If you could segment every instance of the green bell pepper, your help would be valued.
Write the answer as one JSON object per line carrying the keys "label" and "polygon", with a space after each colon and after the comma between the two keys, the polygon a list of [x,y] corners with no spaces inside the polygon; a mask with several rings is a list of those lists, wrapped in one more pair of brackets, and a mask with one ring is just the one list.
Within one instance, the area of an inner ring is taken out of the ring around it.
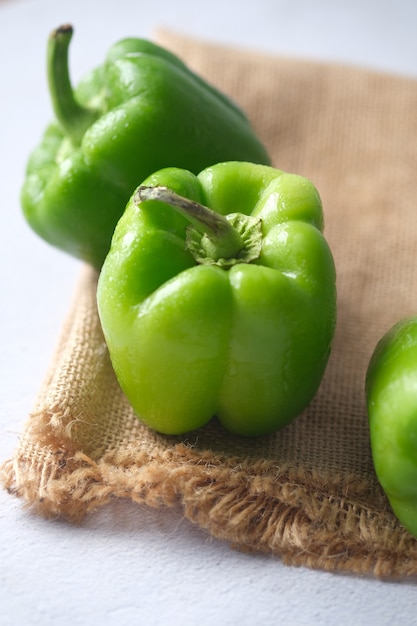
{"label": "green bell pepper", "polygon": [[214,416],[233,434],[255,436],[270,433],[285,425],[302,412],[314,396],[321,381],[329,355],[336,317],[335,269],[332,254],[322,234],[323,220],[321,200],[313,184],[303,177],[282,172],[271,167],[240,162],[214,164],[197,175],[179,168],[167,168],[153,174],[136,190],[115,230],[111,248],[100,274],[97,295],[99,315],[113,365],[120,384],[138,417],[154,430],[167,434],[181,434],[203,426]]}
{"label": "green bell pepper", "polygon": [[26,175],[21,194],[23,212],[32,229],[49,243],[99,268],[108,251],[114,229],[138,180],[142,180],[156,170],[168,166],[178,166],[196,172],[219,161],[234,159],[270,164],[269,156],[242,111],[224,95],[195,74],[178,58],[166,50],[146,40],[130,38],[120,41],[111,47],[104,64],[93,70],[82,80],[75,91],[71,87],[68,66],[68,50],[73,31],[70,26],[62,26],[52,33],[48,42],[48,80],[56,121],[49,125],[40,144],[29,157]]}
{"label": "green bell pepper", "polygon": [[410,317],[398,322],[380,339],[371,357],[366,376],[366,397],[372,454],[376,475],[385,493],[396,516],[412,535],[417,536],[417,354],[417,317]]}

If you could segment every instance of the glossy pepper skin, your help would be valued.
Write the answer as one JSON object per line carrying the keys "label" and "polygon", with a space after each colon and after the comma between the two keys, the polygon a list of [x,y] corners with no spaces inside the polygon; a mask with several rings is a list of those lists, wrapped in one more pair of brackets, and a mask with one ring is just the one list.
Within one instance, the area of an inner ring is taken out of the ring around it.
{"label": "glossy pepper skin", "polygon": [[397,517],[410,533],[417,537],[417,317],[410,317],[398,322],[379,341],[369,363],[366,379],[366,395],[372,454],[375,470],[379,481]]}
{"label": "glossy pepper skin", "polygon": [[269,156],[242,111],[223,94],[190,71],[181,60],[166,50],[146,40],[130,38],[120,41],[111,47],[104,63],[86,76],[74,91],[71,86],[68,68],[68,50],[73,31],[71,26],[62,26],[52,33],[48,42],[48,72],[49,86],[56,119],[46,130],[40,144],[29,158],[26,175],[21,194],[23,212],[30,226],[46,241],[72,255],[100,268],[108,251],[115,226],[138,182],[160,168],[174,166],[190,169],[197,173],[207,166],[223,160],[236,159],[269,164]]}
{"label": "glossy pepper skin", "polygon": [[[239,162],[226,162],[209,167],[196,176],[188,171],[175,168],[164,169],[150,176],[132,197],[116,229],[111,248],[100,274],[97,296],[100,318],[114,368],[122,388],[139,418],[155,430],[167,434],[180,434],[201,427],[215,415],[229,432],[244,436],[255,436],[273,432],[288,423],[306,407],[316,393],[328,360],[336,317],[335,269],[331,252],[322,234],[323,220],[321,201],[313,184],[305,178],[280,171],[271,167]],[[203,226],[197,211],[192,217],[174,209],[170,203],[148,198],[162,187],[162,199],[166,190],[210,208],[215,226],[207,227],[210,217]],[[215,220],[227,223],[233,232],[220,236]]]}

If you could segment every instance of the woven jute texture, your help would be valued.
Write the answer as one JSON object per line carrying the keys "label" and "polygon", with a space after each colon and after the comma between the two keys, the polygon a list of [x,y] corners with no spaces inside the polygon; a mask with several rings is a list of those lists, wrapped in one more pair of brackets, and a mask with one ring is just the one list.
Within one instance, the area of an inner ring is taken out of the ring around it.
{"label": "woven jute texture", "polygon": [[326,219],[325,235],[333,251],[337,270],[338,320],[332,353],[323,382],[312,404],[290,425],[273,436],[257,439],[239,439],[224,432],[214,419],[207,427],[183,437],[161,437],[140,424],[123,396],[113,374],[96,311],[96,273],[83,266],[73,302],[46,379],[13,457],[2,465],[2,479],[6,488],[23,499],[41,514],[77,520],[114,498],[125,498],[154,507],[180,506],[185,517],[211,534],[245,550],[275,554],[289,564],[382,576],[409,576],[417,574],[417,543],[396,520],[374,474],[370,451],[364,391],[366,367],[377,340],[399,318],[417,312],[416,221],[417,175],[417,82],[409,78],[387,75],[366,69],[263,54],[200,41],[170,31],[160,31],[157,40],[181,56],[193,68],[230,95],[243,107],[269,150],[275,167],[310,177],[321,193]]}

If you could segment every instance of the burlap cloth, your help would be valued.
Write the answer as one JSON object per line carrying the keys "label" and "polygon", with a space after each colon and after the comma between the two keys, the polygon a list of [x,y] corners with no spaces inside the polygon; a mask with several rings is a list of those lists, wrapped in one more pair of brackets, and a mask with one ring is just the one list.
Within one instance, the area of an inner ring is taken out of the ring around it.
{"label": "burlap cloth", "polygon": [[353,67],[276,57],[214,45],[162,30],[156,38],[230,95],[244,108],[269,150],[276,167],[312,178],[321,193],[326,217],[326,236],[334,253],[338,278],[338,321],[332,354],[321,388],[312,404],[294,423],[272,436],[251,441],[227,435],[215,422],[186,437],[162,437],[150,431],[134,417],[115,380],[100,329],[95,302],[96,274],[83,266],[72,309],[63,328],[57,350],[34,411],[28,419],[14,457],[3,465],[3,481],[7,489],[25,499],[38,513],[79,521],[84,515],[118,497],[156,507],[180,506],[185,517],[216,536],[242,549],[279,555],[287,563],[382,576],[410,576],[417,573],[417,542],[396,521],[374,475],[370,452],[363,385],[368,360],[379,337],[399,318],[417,311],[416,227],[417,169],[417,81]]}

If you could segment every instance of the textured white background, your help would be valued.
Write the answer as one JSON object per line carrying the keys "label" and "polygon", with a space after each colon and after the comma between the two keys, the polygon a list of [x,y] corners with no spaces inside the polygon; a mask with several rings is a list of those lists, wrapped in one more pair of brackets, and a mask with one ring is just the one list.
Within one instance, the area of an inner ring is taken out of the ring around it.
{"label": "textured white background", "polygon": [[[364,66],[417,78],[417,4],[412,0],[258,0],[250,4],[237,0],[219,1],[155,0],[145,3],[132,0],[17,0],[0,3],[0,199],[1,221],[0,268],[1,289],[0,364],[0,463],[12,453],[52,354],[79,272],[79,264],[43,243],[28,228],[20,215],[19,194],[26,159],[51,116],[44,71],[46,38],[50,30],[64,22],[71,22],[76,30],[71,49],[71,69],[74,80],[102,60],[109,45],[127,35],[150,37],[157,26],[169,27],[183,33],[281,55],[320,59]],[[26,512],[19,501],[1,491],[0,496],[0,625],[134,625],[250,625],[265,624],[308,625],[416,625],[417,581],[386,582],[283,566],[276,558],[239,554],[181,519],[180,512],[144,510],[120,501],[75,527],[59,521],[44,521]]]}

